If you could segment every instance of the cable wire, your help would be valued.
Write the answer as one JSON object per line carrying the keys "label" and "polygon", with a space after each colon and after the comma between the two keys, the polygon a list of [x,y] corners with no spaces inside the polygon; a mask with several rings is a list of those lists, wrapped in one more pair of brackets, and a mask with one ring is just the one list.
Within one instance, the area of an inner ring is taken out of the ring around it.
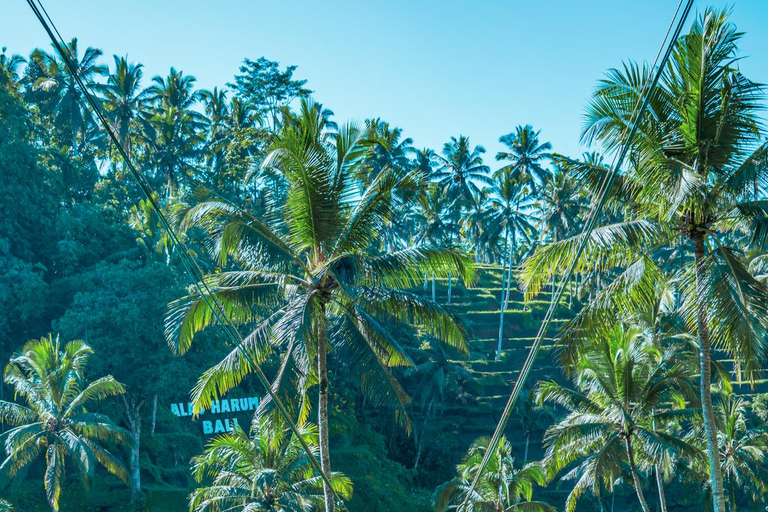
{"label": "cable wire", "polygon": [[[651,68],[656,70],[652,80],[645,81],[621,138],[626,137],[621,151],[617,153],[609,171],[603,179],[597,193],[597,201],[589,216],[581,234],[581,238],[576,253],[571,261],[559,287],[555,291],[548,309],[514,386],[479,467],[476,472],[469,489],[458,510],[467,512],[470,498],[473,494],[481,476],[497,447],[505,429],[513,408],[529,375],[539,351],[542,340],[549,328],[555,312],[568,282],[596,224],[598,216],[608,197],[608,193],[618,172],[624,161],[638,127],[660,78],[694,4],[694,0],[688,0],[673,33],[672,38],[668,41],[671,31],[684,0],[680,0]],[[666,45],[666,50],[659,62],[659,57]]]}
{"label": "cable wire", "polygon": [[[173,246],[177,249],[184,267],[193,278],[195,288],[220,325],[224,328],[225,334],[235,346],[240,347],[244,340],[242,336],[229,319],[221,305],[204,279],[202,271],[185,244],[178,236],[158,204],[152,189],[130,159],[121,142],[113,130],[102,109],[78,73],[66,44],[53,21],[45,9],[41,0],[26,0],[29,6],[48,35],[71,75],[83,93],[84,97],[126,164],[136,182],[156,213]],[[347,510],[343,500],[334,489],[329,475],[326,475],[317,459],[296,425],[283,401],[272,388],[271,384],[261,367],[250,355],[249,350],[240,351],[261,383],[306,453],[313,467],[320,475],[334,497],[340,509]]]}

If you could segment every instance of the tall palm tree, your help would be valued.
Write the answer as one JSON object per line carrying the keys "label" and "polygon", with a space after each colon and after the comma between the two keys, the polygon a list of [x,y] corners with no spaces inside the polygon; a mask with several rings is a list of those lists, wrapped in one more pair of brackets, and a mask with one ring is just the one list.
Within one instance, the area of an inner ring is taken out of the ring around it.
{"label": "tall palm tree", "polygon": [[[511,445],[506,437],[502,437],[481,478],[470,495],[470,484],[487,450],[490,439],[484,436],[474,442],[460,464],[457,465],[458,479],[441,485],[435,493],[435,507],[438,512],[466,510],[470,512],[554,512],[555,508],[543,502],[531,501],[534,487],[546,485],[546,478],[544,468],[536,462],[516,467],[512,452]],[[466,500],[468,508],[461,508]]]}
{"label": "tall palm tree", "polygon": [[102,443],[127,444],[131,442],[129,433],[115,425],[109,417],[93,411],[93,407],[106,398],[124,393],[124,387],[110,375],[88,383],[85,379],[88,360],[93,351],[81,341],[71,341],[62,346],[58,338],[49,337],[27,342],[19,353],[12,357],[4,372],[4,382],[14,387],[16,394],[27,402],[27,406],[11,402],[0,401],[0,420],[13,427],[0,436],[4,442],[7,457],[0,467],[0,471],[12,477],[44,454],[46,468],[44,481],[48,502],[55,511],[59,511],[59,501],[67,461],[71,461],[86,481],[92,478],[97,464],[127,483],[128,477],[125,467]]}
{"label": "tall palm tree", "polygon": [[[716,344],[733,354],[749,379],[754,379],[766,349],[768,314],[768,288],[751,274],[739,254],[745,243],[733,246],[734,235],[743,234],[752,245],[761,246],[768,237],[768,204],[762,197],[768,177],[764,156],[768,147],[761,139],[756,113],[761,106],[761,87],[744,77],[735,64],[740,34],[728,20],[728,12],[707,9],[679,41],[634,139],[630,170],[620,175],[610,190],[609,206],[624,213],[627,220],[595,229],[577,265],[577,271],[621,267],[625,270],[598,296],[604,313],[623,311],[622,303],[645,309],[648,288],[655,287],[659,272],[656,249],[676,247],[689,257],[682,270],[684,302],[689,327],[699,338],[701,398],[715,512],[725,512],[722,470],[711,393],[711,345]],[[628,63],[623,71],[614,70],[601,82],[588,109],[588,122],[584,135],[587,141],[598,141],[610,151],[621,145],[632,107],[652,70]],[[580,242],[579,236],[544,247],[527,263],[523,276],[531,293],[539,288],[542,280],[564,270]],[[606,172],[600,167],[587,166],[583,178],[595,188]]]}
{"label": "tall palm tree", "polygon": [[148,116],[149,125],[151,129],[147,135],[150,147],[151,161],[156,173],[163,177],[167,184],[169,194],[178,187],[180,177],[193,175],[197,164],[204,153],[202,148],[209,120],[194,108],[204,96],[203,91],[195,89],[196,79],[172,68],[167,77],[154,76],[152,85],[147,89],[147,97],[152,106]]}
{"label": "tall palm tree", "polygon": [[[56,128],[64,134],[66,142],[73,148],[77,147],[76,140],[78,136],[85,136],[89,126],[94,124],[93,115],[82,100],[79,86],[64,62],[56,55],[37,49],[31,54],[30,61],[39,75],[32,85],[35,90],[43,91],[48,94],[44,104],[46,112],[53,117]],[[88,47],[80,57],[78,40],[74,37],[65,47],[75,69],[75,74],[87,85],[92,85],[96,77],[106,74],[107,67],[96,62],[104,53],[99,49]]]}
{"label": "tall palm tree", "polygon": [[551,156],[552,145],[548,142],[540,143],[539,137],[540,131],[535,131],[531,125],[516,126],[515,132],[501,136],[499,141],[508,147],[509,152],[497,152],[496,161],[508,161],[509,163],[498,170],[496,174],[508,174],[520,183],[530,181],[534,193],[549,180],[551,172],[542,166]]}
{"label": "tall palm tree", "polygon": [[130,159],[133,152],[132,142],[130,136],[130,132],[137,122],[143,120],[148,104],[149,91],[142,89],[141,81],[143,77],[143,65],[139,63],[129,63],[126,57],[119,57],[115,54],[114,59],[115,65],[114,72],[107,75],[106,83],[95,86],[101,94],[103,107],[114,130]]}
{"label": "tall palm tree", "polygon": [[[586,347],[574,370],[575,390],[553,382],[541,383],[536,392],[539,403],[549,402],[566,409],[567,415],[547,430],[544,439],[547,446],[546,464],[558,473],[573,463],[577,464],[563,478],[578,480],[566,501],[566,510],[572,512],[580,495],[587,489],[599,496],[602,488],[612,489],[613,482],[622,475],[624,464],[628,467],[643,512],[649,512],[637,463],[637,450],[651,458],[661,457],[664,453],[684,453],[692,458],[698,452],[678,438],[652,428],[651,424],[656,414],[668,403],[684,406],[680,399],[695,397],[695,387],[680,348],[672,347],[659,355],[653,343],[634,328],[619,325],[606,334],[608,338],[594,341]],[[673,416],[673,412],[667,410],[665,417]]]}
{"label": "tall palm tree", "polygon": [[483,164],[482,155],[486,150],[481,146],[472,147],[468,137],[461,135],[458,139],[451,136],[451,141],[445,144],[442,151],[442,156],[437,157],[441,165],[438,171],[434,174],[434,178],[444,189],[450,200],[455,201],[458,208],[468,208],[475,204],[480,193],[480,185],[493,185],[493,181],[488,175],[490,171],[489,167]]}
{"label": "tall palm tree", "polygon": [[[183,226],[201,226],[209,232],[213,254],[221,265],[236,266],[237,270],[217,272],[204,278],[234,323],[251,323],[252,331],[237,348],[202,376],[192,395],[197,408],[206,408],[216,397],[235,386],[253,369],[249,360],[263,361],[272,351],[282,352],[282,363],[274,387],[279,389],[282,376],[292,370],[302,389],[316,383],[319,389],[317,407],[321,466],[330,477],[328,406],[329,397],[328,354],[330,348],[359,374],[365,392],[383,399],[407,400],[387,367],[410,364],[409,358],[387,330],[387,325],[412,324],[465,352],[465,333],[456,318],[438,305],[406,290],[413,288],[426,271],[444,277],[451,269],[467,281],[473,276],[471,260],[456,252],[418,246],[381,255],[372,255],[367,251],[393,213],[389,205],[394,189],[411,185],[412,175],[394,170],[382,173],[364,189],[355,178],[368,145],[363,130],[350,123],[338,129],[329,129],[329,114],[319,104],[303,98],[298,114],[285,117],[264,163],[283,175],[289,186],[285,203],[263,220],[222,200],[207,200],[193,207],[185,217]],[[172,349],[181,354],[188,349],[195,333],[215,321],[198,294],[174,302],[168,317],[168,334]],[[326,511],[333,511],[334,504],[330,489],[325,487]]]}
{"label": "tall palm tree", "polygon": [[[211,483],[196,489],[191,493],[189,504],[191,512],[201,512],[238,511],[243,512],[307,512],[315,510],[323,501],[322,484],[300,442],[280,420],[269,415],[255,419],[249,435],[240,428],[230,433],[218,436],[207,445],[205,452],[192,460],[192,473],[198,483],[211,478]],[[332,473],[332,481],[336,493],[345,498],[352,495],[352,482],[341,473]],[[299,427],[299,433],[316,456],[318,444],[317,426],[306,424]]]}
{"label": "tall palm tree", "polygon": [[498,345],[496,355],[497,360],[501,358],[503,336],[504,316],[509,300],[513,270],[516,260],[518,245],[518,236],[525,239],[529,239],[531,234],[535,232],[534,223],[533,205],[531,198],[530,180],[514,176],[510,171],[494,173],[495,184],[489,202],[493,211],[489,217],[490,234],[504,232],[504,241],[502,255],[502,263],[499,332]]}

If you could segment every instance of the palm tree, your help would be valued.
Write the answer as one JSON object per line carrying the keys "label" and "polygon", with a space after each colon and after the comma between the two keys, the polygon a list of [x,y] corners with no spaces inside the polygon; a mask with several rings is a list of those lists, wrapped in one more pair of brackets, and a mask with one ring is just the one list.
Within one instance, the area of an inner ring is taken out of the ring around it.
{"label": "palm tree", "polygon": [[150,130],[147,136],[155,172],[159,173],[166,181],[169,194],[176,189],[182,176],[192,176],[195,171],[195,164],[203,154],[204,131],[208,125],[208,121],[204,115],[193,108],[204,97],[203,91],[194,89],[196,81],[194,77],[172,68],[166,78],[158,76],[153,77],[153,85],[147,89],[147,97],[152,106],[148,118]]}
{"label": "palm tree", "polygon": [[715,402],[715,411],[719,432],[719,442],[723,467],[724,483],[728,486],[729,492],[730,510],[737,510],[737,488],[745,495],[751,496],[755,503],[762,503],[768,490],[768,473],[765,468],[768,439],[764,426],[750,426],[747,419],[748,404],[745,400],[725,391]]}
{"label": "palm tree", "polygon": [[[73,148],[77,147],[76,141],[78,136],[85,136],[89,126],[95,122],[91,113],[82,101],[80,89],[65,63],[55,55],[37,49],[31,55],[30,60],[40,75],[32,85],[35,90],[43,91],[49,95],[45,101],[46,110],[53,118],[56,128],[64,133],[66,142]],[[81,57],[79,53],[78,40],[74,38],[67,44],[65,49],[75,69],[75,74],[87,85],[92,85],[96,77],[107,73],[107,67],[96,62],[104,53],[99,49],[88,47]]]}
{"label": "palm tree", "polygon": [[0,467],[0,471],[12,477],[44,454],[46,468],[44,482],[48,501],[55,512],[59,510],[59,500],[68,458],[87,481],[92,477],[97,463],[127,483],[128,477],[125,467],[102,443],[130,444],[130,434],[117,426],[106,416],[92,411],[93,406],[106,398],[124,393],[124,387],[110,375],[88,383],[85,379],[88,360],[93,351],[81,341],[71,341],[62,346],[58,338],[49,337],[27,342],[19,353],[14,355],[5,369],[4,381],[15,388],[15,393],[27,402],[26,406],[11,402],[0,401],[0,420],[13,427],[0,436],[4,441],[7,457]]}
{"label": "palm tree", "polygon": [[96,88],[101,94],[101,103],[114,130],[130,159],[133,152],[132,142],[130,136],[130,132],[138,120],[143,122],[148,104],[149,91],[142,89],[141,82],[143,75],[143,64],[129,63],[126,57],[120,57],[114,56],[115,67],[114,72],[108,74],[105,84],[96,84]]}
{"label": "palm tree", "polygon": [[[577,264],[577,272],[623,267],[624,271],[598,296],[607,320],[611,310],[622,311],[621,302],[645,310],[649,290],[661,274],[655,261],[660,249],[677,247],[691,257],[681,270],[688,328],[699,337],[701,398],[715,512],[725,512],[722,470],[711,393],[711,347],[713,343],[727,350],[740,362],[747,377],[752,381],[764,356],[768,313],[768,288],[751,274],[739,255],[743,242],[735,247],[729,244],[736,234],[743,233],[751,244],[761,246],[767,239],[768,205],[761,197],[768,175],[764,159],[768,146],[761,139],[756,114],[762,97],[760,87],[742,76],[735,64],[740,33],[727,20],[729,12],[707,9],[694,23],[689,33],[680,39],[633,142],[631,169],[620,175],[609,192],[609,206],[624,213],[627,219],[595,230]],[[621,145],[632,106],[652,70],[628,63],[622,71],[614,70],[602,81],[588,109],[588,121],[584,136],[587,141],[599,141],[610,151]],[[531,296],[545,279],[562,271],[573,257],[582,237],[576,237],[546,246],[527,262],[523,277]],[[586,166],[583,179],[595,187],[605,174],[603,167]]]}
{"label": "palm tree", "polygon": [[9,502],[2,499],[0,499],[0,512],[13,512],[16,510]]}
{"label": "palm tree", "polygon": [[0,54],[0,69],[4,69],[11,77],[14,81],[18,81],[20,76],[19,73],[20,67],[27,61],[21,56],[16,54],[10,55],[6,55],[7,47],[2,47]]}
{"label": "palm tree", "polygon": [[529,180],[520,181],[521,177],[514,177],[511,171],[494,173],[495,185],[489,202],[493,211],[490,216],[488,223],[491,227],[489,234],[504,232],[504,242],[502,254],[502,262],[500,308],[499,333],[498,346],[496,356],[497,361],[501,358],[503,336],[504,316],[509,300],[513,270],[516,260],[518,234],[526,240],[535,230],[533,223],[535,219],[532,213],[531,190],[528,185]]}
{"label": "palm tree", "polygon": [[[387,326],[409,323],[466,352],[465,333],[456,318],[438,305],[406,290],[413,288],[426,271],[445,277],[451,269],[467,281],[473,276],[471,260],[457,252],[417,246],[381,255],[371,255],[368,251],[379,230],[393,214],[389,205],[394,190],[412,185],[412,175],[395,170],[383,172],[364,190],[355,179],[367,145],[363,130],[350,123],[336,130],[329,128],[329,113],[319,104],[303,98],[297,115],[286,116],[264,163],[283,175],[289,186],[285,203],[263,221],[223,200],[207,200],[193,207],[184,218],[183,226],[201,226],[209,232],[212,251],[221,265],[240,267],[207,275],[205,280],[234,323],[256,323],[249,335],[226,357],[202,376],[192,395],[197,408],[207,408],[213,399],[235,386],[253,369],[250,360],[262,361],[273,351],[282,351],[281,368],[273,388],[279,389],[282,376],[292,369],[302,389],[316,383],[319,389],[317,406],[320,460],[325,475],[330,476],[328,409],[329,392],[328,355],[330,348],[360,376],[363,389],[371,395],[401,403],[406,399],[387,367],[411,364],[408,356],[389,333]],[[191,295],[172,304],[168,319],[170,344],[176,353],[186,352],[196,332],[215,321],[199,295]],[[326,511],[335,509],[331,490],[325,487]]]}
{"label": "palm tree", "polygon": [[488,176],[490,168],[483,164],[482,155],[486,150],[481,146],[472,147],[468,138],[462,135],[457,138],[451,136],[451,142],[446,143],[442,151],[442,156],[438,156],[441,166],[434,175],[434,179],[443,187],[450,200],[456,202],[457,208],[468,208],[475,204],[480,193],[480,188],[478,184],[492,186],[494,181]]}
{"label": "palm tree", "polygon": [[552,147],[549,142],[540,143],[539,138],[540,131],[535,131],[531,125],[516,126],[515,132],[501,136],[499,141],[509,147],[509,152],[497,152],[496,161],[507,161],[511,162],[498,170],[496,174],[508,174],[520,183],[530,181],[533,192],[537,192],[538,187],[542,186],[549,180],[551,172],[541,165],[550,158]]}
{"label": "palm tree", "polygon": [[[496,450],[491,458],[476,487],[470,495],[470,482],[476,473],[487,450],[490,439],[484,436],[474,442],[460,464],[457,465],[458,479],[442,485],[435,491],[435,507],[437,512],[466,510],[470,512],[513,512],[517,511],[536,512],[554,512],[555,508],[543,502],[531,501],[534,487],[546,485],[546,477],[544,468],[536,462],[517,467],[511,453],[511,446],[506,437],[502,437]],[[467,508],[461,507],[467,501]]]}
{"label": "palm tree", "polygon": [[[314,510],[323,501],[322,484],[300,442],[278,418],[268,416],[256,417],[249,435],[239,428],[231,433],[215,437],[207,446],[205,452],[192,460],[192,473],[198,483],[211,478],[211,484],[196,489],[191,493],[189,507],[194,512],[240,511],[245,512],[306,512]],[[352,495],[352,483],[344,474],[332,473],[332,481],[335,491],[345,499]],[[299,433],[316,456],[318,443],[317,426],[306,424],[299,427]]]}
{"label": "palm tree", "polygon": [[[695,397],[695,388],[683,353],[679,347],[672,347],[660,354],[652,342],[636,329],[619,325],[607,333],[607,339],[595,340],[586,346],[574,369],[575,391],[554,382],[541,382],[536,392],[538,403],[550,402],[566,409],[567,415],[546,431],[544,440],[547,447],[545,462],[556,473],[573,464],[577,465],[562,478],[578,479],[566,502],[566,510],[572,512],[580,495],[589,488],[598,497],[603,488],[611,490],[615,480],[622,475],[624,464],[628,467],[643,512],[650,512],[645,496],[636,458],[638,449],[646,456],[655,459],[666,453],[695,456],[696,450],[674,436],[654,429],[651,425],[658,412],[669,403],[682,407],[681,398]],[[665,411],[665,419],[673,416],[674,411]]]}

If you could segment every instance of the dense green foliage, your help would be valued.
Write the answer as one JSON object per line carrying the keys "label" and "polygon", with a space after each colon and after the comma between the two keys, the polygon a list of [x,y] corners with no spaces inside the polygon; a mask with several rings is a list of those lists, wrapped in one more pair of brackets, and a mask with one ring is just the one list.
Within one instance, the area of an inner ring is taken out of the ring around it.
{"label": "dense green foliage", "polygon": [[[738,71],[738,33],[724,13],[706,10],[680,40],[638,130],[626,169],[621,169],[571,281],[561,282],[606,169],[604,161],[616,151],[643,84],[654,70],[632,62],[607,73],[588,102],[583,139],[597,151],[574,158],[558,154],[537,129],[523,123],[502,137],[494,168],[477,142],[459,134],[437,151],[416,148],[403,131],[378,118],[337,124],[332,112],[312,98],[296,67],[247,58],[226,88],[198,89],[195,78],[178,70],[147,80],[142,65],[71,41],[67,48],[82,79],[89,84],[125,152],[155,191],[153,200],[186,244],[176,247],[87,104],[59,56],[37,49],[26,59],[2,51],[0,71],[0,360],[9,361],[0,390],[0,510],[14,510],[289,511],[335,510],[331,489],[354,511],[464,511],[633,510],[753,510],[767,498],[768,400],[762,389],[768,345],[768,153],[759,112],[764,106],[763,89]],[[520,405],[476,490],[468,492],[492,430],[557,284],[568,289],[529,385],[529,399]],[[296,437],[254,376],[254,363],[260,364],[300,429]],[[203,299],[216,299],[242,339],[232,340]],[[202,268],[206,298],[185,271],[182,255]],[[321,464],[319,472],[301,445],[302,439]],[[260,407],[238,410],[258,395]]]}

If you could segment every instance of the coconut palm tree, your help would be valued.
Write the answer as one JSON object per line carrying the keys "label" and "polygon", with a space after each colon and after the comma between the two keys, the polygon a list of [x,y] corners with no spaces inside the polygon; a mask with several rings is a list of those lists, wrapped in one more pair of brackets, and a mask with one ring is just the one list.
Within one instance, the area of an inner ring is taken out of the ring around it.
{"label": "coconut palm tree", "polygon": [[[634,309],[646,309],[649,293],[662,273],[658,266],[659,249],[677,248],[686,255],[681,277],[688,328],[698,336],[700,356],[700,390],[715,512],[725,512],[722,470],[711,393],[711,347],[713,343],[730,352],[740,363],[748,379],[753,380],[766,351],[768,308],[768,288],[751,274],[740,255],[744,243],[730,245],[737,234],[758,247],[768,239],[768,204],[762,197],[768,178],[765,156],[768,146],[760,137],[760,124],[755,114],[761,107],[761,88],[741,74],[736,64],[740,34],[728,20],[728,12],[707,9],[678,42],[633,141],[630,169],[620,174],[609,191],[608,206],[626,217],[621,221],[595,229],[576,265],[578,272],[624,268],[597,298],[607,319],[613,310],[620,314],[630,303]],[[599,142],[611,152],[624,142],[622,135],[630,117],[630,111],[652,70],[629,63],[621,70],[612,70],[600,84],[588,108],[585,140]],[[528,261],[522,275],[531,296],[544,281],[568,266],[582,237],[578,236],[544,247]],[[605,175],[603,167],[586,166],[583,178],[594,190]]]}
{"label": "coconut palm tree", "polygon": [[496,174],[509,174],[511,178],[521,182],[530,182],[534,193],[549,180],[551,172],[542,166],[551,156],[552,145],[548,142],[540,143],[539,136],[541,131],[535,131],[531,125],[516,126],[515,132],[501,136],[498,141],[510,148],[508,152],[497,152],[496,161],[508,161],[509,163],[498,170]]}
{"label": "coconut palm tree", "polygon": [[[536,512],[554,512],[555,508],[543,502],[531,501],[534,487],[546,485],[546,477],[544,468],[536,462],[516,467],[512,452],[511,445],[506,437],[502,437],[482,476],[475,489],[470,493],[470,483],[481,463],[489,445],[490,439],[484,436],[474,442],[460,464],[457,465],[458,479],[442,485],[436,490],[434,499],[436,512],[442,512],[464,510],[471,512],[513,512],[517,511]],[[461,508],[466,501],[467,507]]]}
{"label": "coconut palm tree", "polygon": [[81,341],[71,341],[62,346],[58,338],[49,337],[28,341],[21,350],[12,357],[4,372],[4,381],[15,389],[16,395],[24,399],[28,405],[0,401],[0,420],[13,427],[1,435],[7,456],[0,466],[0,472],[12,477],[44,455],[46,471],[44,481],[48,502],[55,511],[59,511],[59,502],[67,461],[87,480],[92,478],[97,464],[127,483],[128,477],[125,467],[102,443],[130,444],[131,435],[114,424],[109,417],[92,410],[103,399],[124,393],[124,387],[110,375],[88,383],[85,379],[88,360],[93,351]]}
{"label": "coconut palm tree", "polygon": [[[364,189],[355,178],[369,144],[362,129],[351,123],[332,130],[328,112],[319,104],[304,98],[296,115],[284,114],[281,131],[277,133],[264,163],[283,175],[289,185],[286,201],[264,221],[221,199],[206,200],[190,209],[183,222],[183,227],[199,226],[208,231],[213,255],[225,268],[204,278],[233,323],[252,325],[251,333],[226,357],[202,376],[192,395],[197,408],[207,408],[215,398],[235,386],[253,369],[250,361],[262,361],[272,352],[280,352],[283,360],[274,389],[279,389],[282,376],[292,370],[302,389],[317,383],[319,389],[317,405],[320,459],[323,470],[330,477],[328,409],[329,392],[328,363],[329,349],[347,363],[349,371],[358,372],[364,390],[371,396],[403,402],[407,399],[387,368],[410,363],[410,359],[388,331],[388,325],[411,324],[466,352],[465,333],[455,317],[438,305],[406,290],[412,289],[426,272],[445,277],[451,270],[467,281],[473,277],[472,261],[457,252],[417,246],[376,256],[368,251],[392,213],[389,202],[396,188],[412,186],[412,174],[395,169],[381,173]],[[191,295],[172,304],[168,319],[168,338],[175,352],[186,352],[196,332],[216,321],[199,295]],[[330,489],[326,487],[326,511],[335,509]]]}
{"label": "coconut palm tree", "polygon": [[[44,111],[53,117],[56,128],[64,135],[66,143],[73,148],[77,147],[76,140],[78,136],[85,136],[89,126],[94,124],[93,116],[82,99],[80,89],[65,63],[56,55],[37,49],[30,55],[30,62],[35,68],[37,77],[32,85],[33,89],[45,92]],[[74,38],[66,45],[65,49],[75,69],[75,74],[87,85],[92,85],[96,77],[107,73],[107,67],[96,62],[104,53],[99,49],[88,47],[80,57],[78,40]]]}
{"label": "coconut palm tree", "polygon": [[472,147],[468,137],[462,135],[458,139],[451,136],[451,141],[445,144],[442,151],[442,156],[437,156],[441,166],[434,175],[434,179],[444,188],[450,200],[456,202],[457,208],[468,208],[475,204],[480,193],[480,185],[492,186],[494,181],[489,177],[490,168],[483,164],[482,155],[486,150],[481,146]]}
{"label": "coconut palm tree", "polygon": [[715,413],[719,431],[719,442],[723,467],[724,482],[729,491],[730,510],[737,510],[737,490],[743,495],[750,496],[755,503],[762,503],[768,491],[768,472],[765,468],[768,445],[768,436],[764,425],[751,426],[748,417],[748,404],[746,400],[726,392],[721,394],[715,402]]}
{"label": "coconut palm tree", "polygon": [[607,332],[607,339],[595,340],[585,348],[573,371],[575,390],[553,382],[540,383],[536,391],[537,401],[541,404],[548,402],[566,409],[566,416],[547,430],[544,439],[547,449],[545,464],[557,473],[573,464],[577,464],[564,475],[563,479],[576,479],[576,483],[566,502],[566,511],[573,511],[581,494],[589,489],[598,497],[602,489],[611,490],[616,479],[621,477],[625,464],[628,468],[643,512],[650,512],[643,489],[643,481],[638,471],[637,452],[653,459],[668,453],[695,456],[697,451],[678,438],[653,428],[652,423],[658,412],[665,409],[665,419],[674,415],[666,405],[672,403],[683,409],[686,399],[695,398],[695,387],[681,347],[672,347],[659,354],[657,347],[637,329],[620,325]]}
{"label": "coconut palm tree", "polygon": [[[292,432],[277,418],[270,416],[256,417],[250,435],[238,427],[231,433],[215,437],[207,446],[204,453],[192,459],[192,473],[198,483],[211,479],[209,484],[196,489],[190,494],[189,507],[194,512],[240,511],[245,512],[307,512],[316,510],[323,500],[322,479],[317,475],[303,446]],[[345,499],[352,495],[352,482],[341,473],[333,473],[331,478],[335,491]],[[318,441],[317,427],[309,424],[299,426],[299,433],[316,456]]]}
{"label": "coconut palm tree", "polygon": [[113,73],[108,73],[106,83],[93,85],[101,95],[101,104],[105,111],[114,131],[130,159],[133,152],[133,147],[130,135],[131,129],[135,127],[136,123],[144,120],[148,103],[149,91],[142,89],[141,82],[143,75],[143,65],[139,63],[129,63],[126,57],[120,57],[114,55],[115,68]]}
{"label": "coconut palm tree", "polygon": [[208,128],[209,120],[194,108],[204,97],[203,91],[195,89],[196,78],[171,68],[168,77],[154,76],[152,85],[147,90],[147,99],[153,107],[149,108],[147,142],[150,148],[151,162],[155,172],[165,180],[170,194],[177,188],[182,177],[195,175],[196,165],[204,154],[205,132]]}
{"label": "coconut palm tree", "polygon": [[513,268],[518,247],[518,236],[524,239],[529,239],[531,234],[535,232],[534,223],[535,217],[532,211],[531,190],[529,186],[529,180],[520,181],[521,177],[514,177],[512,173],[508,171],[494,173],[495,184],[489,202],[492,212],[489,216],[489,234],[504,233],[504,241],[502,255],[502,263],[499,332],[498,346],[496,354],[496,360],[501,359],[503,335],[504,316],[509,300],[512,278]]}
{"label": "coconut palm tree", "polygon": [[8,47],[2,47],[0,54],[0,69],[4,69],[11,77],[14,81],[18,81],[20,77],[19,72],[21,66],[27,61],[21,56],[16,54],[8,55],[6,52]]}

